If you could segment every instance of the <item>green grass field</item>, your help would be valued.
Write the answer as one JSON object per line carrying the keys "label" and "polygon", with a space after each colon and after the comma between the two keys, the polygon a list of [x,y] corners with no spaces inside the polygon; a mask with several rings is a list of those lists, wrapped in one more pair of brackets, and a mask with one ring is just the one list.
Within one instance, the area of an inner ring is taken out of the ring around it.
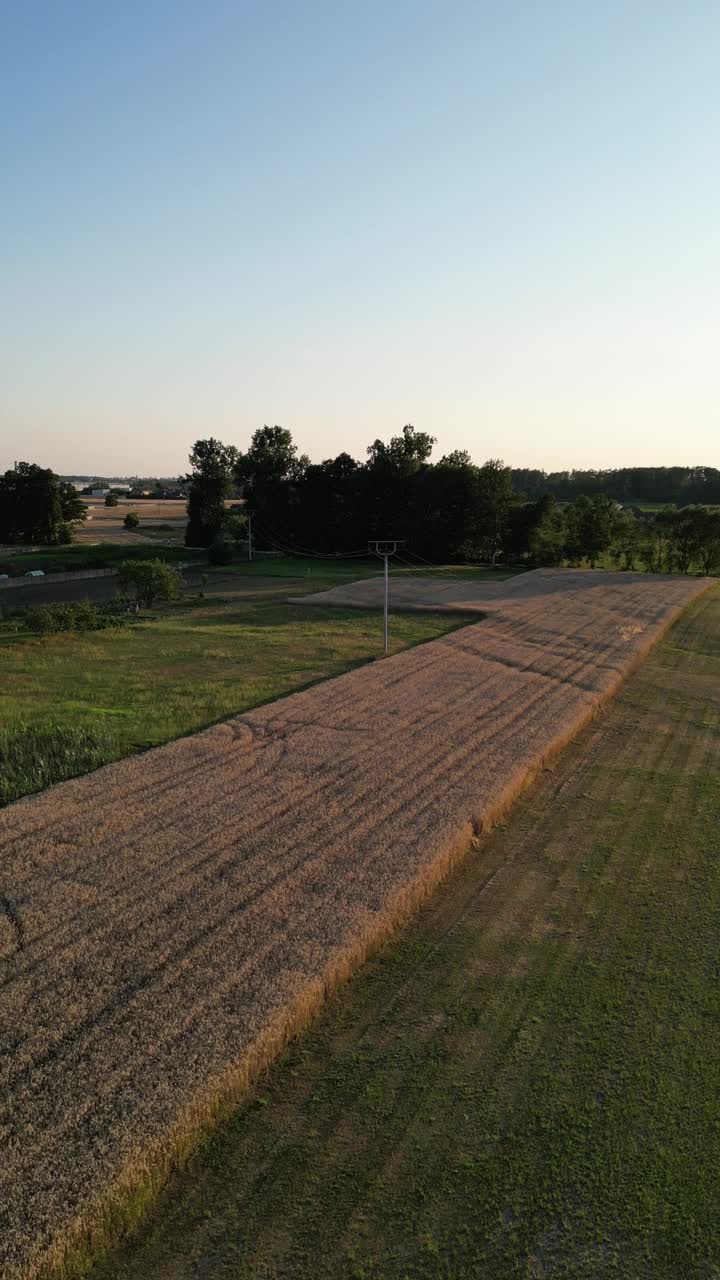
{"label": "green grass field", "polygon": [[720,1275],[720,1217],[717,1211],[720,1158],[720,769],[720,589],[692,605],[620,695],[538,780],[503,825],[481,841],[398,940],[384,948],[332,1001],[311,1032],[296,1040],[239,1112],[226,1119],[172,1184],[136,1239],[93,1270],[93,1280],[439,1280],[589,1280],[614,1274],[634,1280],[709,1280]]}
{"label": "green grass field", "polygon": [[[320,590],[364,573],[356,564],[270,561],[209,572],[203,600],[195,592],[179,604],[156,610],[146,620],[119,630],[36,638],[12,629],[12,622],[0,625],[0,657],[4,677],[0,687],[0,729],[51,723],[77,728],[101,727],[109,737],[105,758],[114,759],[132,751],[159,744],[378,657],[382,652],[382,617],[377,613],[289,605],[287,595]],[[428,640],[463,624],[463,617],[405,614],[392,617],[391,652]],[[364,566],[366,573],[377,573],[376,563]],[[29,774],[27,791],[35,789]]]}

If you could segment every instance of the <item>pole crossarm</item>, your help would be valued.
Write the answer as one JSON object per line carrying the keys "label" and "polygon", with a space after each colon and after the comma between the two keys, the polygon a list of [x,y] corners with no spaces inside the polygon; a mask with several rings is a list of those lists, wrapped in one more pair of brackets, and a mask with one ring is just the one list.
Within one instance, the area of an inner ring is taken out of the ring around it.
{"label": "pole crossarm", "polygon": [[379,556],[392,555],[396,554],[399,548],[405,546],[405,540],[393,539],[387,539],[385,540],[370,540],[368,543],[368,549]]}

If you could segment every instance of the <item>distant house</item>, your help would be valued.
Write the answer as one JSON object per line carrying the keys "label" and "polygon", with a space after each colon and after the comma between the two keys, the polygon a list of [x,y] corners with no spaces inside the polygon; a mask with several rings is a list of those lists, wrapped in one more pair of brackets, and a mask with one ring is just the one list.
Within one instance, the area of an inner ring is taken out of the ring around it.
{"label": "distant house", "polygon": [[90,497],[104,497],[111,491],[107,488],[94,488],[90,490]]}

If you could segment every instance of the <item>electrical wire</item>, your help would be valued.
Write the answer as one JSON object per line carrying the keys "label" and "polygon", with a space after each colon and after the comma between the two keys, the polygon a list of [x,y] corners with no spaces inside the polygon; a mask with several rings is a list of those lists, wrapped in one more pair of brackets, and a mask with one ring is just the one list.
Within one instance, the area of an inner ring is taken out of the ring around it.
{"label": "electrical wire", "polygon": [[275,534],[255,521],[255,527],[261,536],[288,554],[320,559],[337,559],[341,556],[355,556],[359,554],[367,554],[367,552],[327,553],[308,548],[300,544],[295,545]]}
{"label": "electrical wire", "polygon": [[[350,559],[369,559],[377,554],[366,548],[343,552],[327,553],[308,548],[300,544],[293,544],[280,538],[258,523],[253,516],[255,531],[277,550],[290,557],[305,558],[328,562]],[[453,575],[453,568],[435,565],[407,547],[405,551],[416,563],[406,559],[397,552],[392,554],[390,564],[398,562],[419,575],[436,576],[443,574]]]}
{"label": "electrical wire", "polygon": [[346,552],[327,553],[307,548],[299,544],[293,545],[280,539],[255,521],[254,527],[261,537],[268,541],[277,549],[288,555],[300,558],[309,558],[324,561],[335,561],[343,559],[368,558],[371,554],[367,548]]}
{"label": "electrical wire", "polygon": [[[425,559],[406,547],[406,554],[423,563],[417,566],[418,572],[428,572],[432,571],[433,574],[438,574],[447,573],[454,576],[454,566],[447,566],[435,565]],[[424,570],[423,566],[428,566]]]}
{"label": "electrical wire", "polygon": [[398,571],[405,574],[408,570],[419,577],[423,577],[428,578],[437,576],[433,570],[432,566],[428,568],[415,564],[403,558],[396,553],[390,560],[390,565],[396,562],[406,566],[404,569]]}

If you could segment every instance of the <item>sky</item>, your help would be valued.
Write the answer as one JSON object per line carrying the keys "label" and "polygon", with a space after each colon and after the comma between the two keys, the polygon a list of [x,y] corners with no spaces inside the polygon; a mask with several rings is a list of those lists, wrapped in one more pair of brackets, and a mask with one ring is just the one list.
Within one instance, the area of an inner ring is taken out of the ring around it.
{"label": "sky", "polygon": [[244,449],[262,423],[289,426],[300,449],[316,462],[346,450],[361,459],[373,438],[387,439],[408,422],[438,438],[435,455],[466,448],[477,463],[496,456],[515,466],[557,468],[720,463],[720,6],[713,0],[124,0],[0,0],[0,469],[21,458],[70,473],[171,475],[184,470],[193,440],[211,435]]}

